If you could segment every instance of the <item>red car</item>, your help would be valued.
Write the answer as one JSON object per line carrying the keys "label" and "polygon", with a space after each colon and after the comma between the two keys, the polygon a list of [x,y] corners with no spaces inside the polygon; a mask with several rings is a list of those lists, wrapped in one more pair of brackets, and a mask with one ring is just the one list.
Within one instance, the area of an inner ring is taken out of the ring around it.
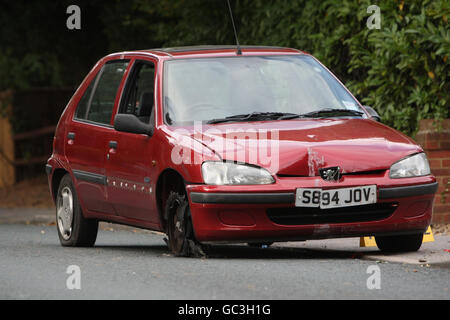
{"label": "red car", "polygon": [[386,251],[411,251],[420,249],[423,234],[431,222],[433,198],[438,187],[422,148],[410,138],[379,122],[380,118],[373,109],[361,105],[334,75],[311,55],[295,49],[271,47],[243,47],[240,51],[231,46],[205,46],[125,52],[108,55],[97,63],[78,88],[63,112],[55,133],[52,155],[46,166],[50,190],[56,205],[57,228],[62,246],[91,246],[95,243],[99,221],[106,221],[160,231],[168,234],[168,246],[176,256],[198,255],[204,243],[241,242],[257,245],[285,241],[374,235],[379,249]]}

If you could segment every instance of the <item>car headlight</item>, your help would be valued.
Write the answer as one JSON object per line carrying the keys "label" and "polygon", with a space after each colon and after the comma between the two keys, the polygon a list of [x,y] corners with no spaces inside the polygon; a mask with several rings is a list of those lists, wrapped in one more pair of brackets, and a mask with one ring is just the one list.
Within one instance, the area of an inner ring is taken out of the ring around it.
{"label": "car headlight", "polygon": [[271,184],[275,182],[275,180],[267,170],[257,167],[249,165],[236,164],[231,162],[225,162],[207,161],[202,164],[202,173],[205,184],[216,185],[243,185],[266,184]]}
{"label": "car headlight", "polygon": [[401,160],[393,164],[390,169],[390,178],[400,178],[420,176],[429,175],[430,173],[430,169],[428,161],[426,155],[423,153],[416,154]]}

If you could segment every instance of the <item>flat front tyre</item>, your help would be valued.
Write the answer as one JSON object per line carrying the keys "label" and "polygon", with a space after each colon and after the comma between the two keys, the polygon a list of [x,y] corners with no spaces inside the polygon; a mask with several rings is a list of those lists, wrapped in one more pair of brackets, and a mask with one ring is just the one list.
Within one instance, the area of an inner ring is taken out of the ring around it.
{"label": "flat front tyre", "polygon": [[181,256],[186,257],[190,256],[197,257],[205,256],[201,245],[195,238],[189,206],[188,200],[187,200],[185,195],[182,195],[176,192],[171,192],[166,203],[165,213],[167,218],[167,231],[168,239],[167,243],[170,250],[175,256]]}
{"label": "flat front tyre", "polygon": [[376,236],[375,239],[377,246],[381,251],[390,253],[397,252],[411,252],[419,250],[421,246],[423,238],[423,234],[416,234],[393,236]]}
{"label": "flat front tyre", "polygon": [[84,218],[73,183],[69,174],[66,174],[61,181],[56,198],[56,224],[61,245],[63,246],[86,247],[94,246],[96,240],[98,229],[98,221],[93,219],[88,219]]}

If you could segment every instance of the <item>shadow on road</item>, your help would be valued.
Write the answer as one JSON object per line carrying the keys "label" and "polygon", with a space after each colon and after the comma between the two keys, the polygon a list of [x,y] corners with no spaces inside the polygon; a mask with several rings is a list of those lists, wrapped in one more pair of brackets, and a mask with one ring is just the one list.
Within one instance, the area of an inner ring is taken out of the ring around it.
{"label": "shadow on road", "polygon": [[208,247],[208,258],[221,259],[356,259],[362,257],[363,253],[359,252],[338,250],[304,248],[286,247],[254,248],[243,245],[216,245]]}
{"label": "shadow on road", "polygon": [[[366,253],[350,251],[310,248],[276,247],[264,248],[255,248],[244,245],[208,245],[206,248],[206,259],[293,259],[359,259]],[[105,251],[123,254],[129,253],[133,255],[137,253],[161,256],[176,257],[169,252],[166,245],[98,245],[91,250],[99,249]]]}
{"label": "shadow on road", "polygon": [[121,253],[119,254],[129,253],[134,255],[136,253],[147,253],[153,255],[160,255],[169,253],[167,246],[163,245],[96,245],[92,248],[87,248],[90,250],[100,250],[104,252],[115,253]]}

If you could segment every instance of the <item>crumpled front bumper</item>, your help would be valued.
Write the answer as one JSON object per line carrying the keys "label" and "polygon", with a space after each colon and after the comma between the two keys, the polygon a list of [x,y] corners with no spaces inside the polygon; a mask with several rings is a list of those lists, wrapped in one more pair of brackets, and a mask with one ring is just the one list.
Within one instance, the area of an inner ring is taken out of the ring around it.
{"label": "crumpled front bumper", "polygon": [[[348,176],[338,183],[325,181],[318,177],[286,178],[277,178],[275,183],[270,185],[234,186],[188,185],[187,188],[195,234],[198,240],[204,242],[241,242],[264,241],[288,241],[359,236],[400,234],[424,232],[431,222],[434,195],[437,189],[436,179],[432,176],[402,179],[390,179],[386,171],[383,175],[374,175]],[[297,187],[331,189],[377,184],[377,204],[337,209],[312,210],[295,207],[295,191]]]}

